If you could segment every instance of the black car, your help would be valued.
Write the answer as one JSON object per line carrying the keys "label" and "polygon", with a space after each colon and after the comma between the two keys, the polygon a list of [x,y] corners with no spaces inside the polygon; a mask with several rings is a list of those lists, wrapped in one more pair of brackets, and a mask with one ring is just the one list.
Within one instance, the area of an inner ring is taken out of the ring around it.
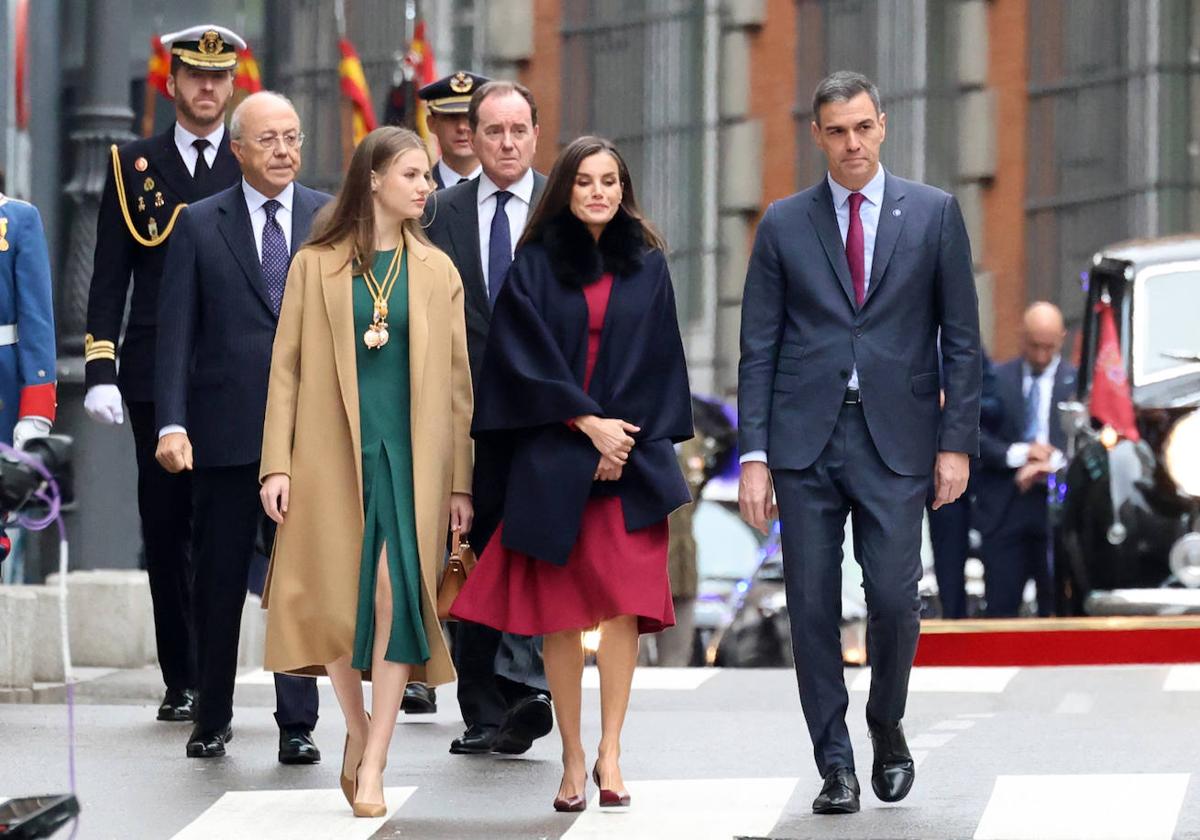
{"label": "black car", "polygon": [[[1061,406],[1071,440],[1069,465],[1060,479],[1055,514],[1059,526],[1056,556],[1063,606],[1074,614],[1130,614],[1200,612],[1200,267],[1200,238],[1175,237],[1118,244],[1097,253],[1086,275],[1081,357],[1076,401]],[[1111,303],[1140,441],[1129,440],[1090,416],[1088,408],[1099,349],[1101,303]]]}

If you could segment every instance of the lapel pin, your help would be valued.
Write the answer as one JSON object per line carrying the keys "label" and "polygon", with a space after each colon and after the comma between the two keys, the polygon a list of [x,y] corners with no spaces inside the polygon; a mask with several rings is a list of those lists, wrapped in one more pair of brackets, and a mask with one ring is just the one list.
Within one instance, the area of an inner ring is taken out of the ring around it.
{"label": "lapel pin", "polygon": [[135,169],[139,172],[143,172],[147,170],[148,166],[148,160],[144,157],[138,157],[134,164]]}
{"label": "lapel pin", "polygon": [[894,210],[893,208],[892,214],[895,218],[901,216],[901,211],[899,208],[895,208]]}
{"label": "lapel pin", "polygon": [[143,184],[144,191],[147,192],[154,190],[155,186],[155,182],[153,178],[147,177]]}

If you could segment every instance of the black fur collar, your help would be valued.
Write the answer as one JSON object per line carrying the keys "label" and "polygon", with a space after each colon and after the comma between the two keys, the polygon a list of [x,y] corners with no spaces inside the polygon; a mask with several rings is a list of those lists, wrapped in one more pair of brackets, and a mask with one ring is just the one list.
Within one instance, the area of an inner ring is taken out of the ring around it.
{"label": "black fur collar", "polygon": [[565,209],[546,224],[542,240],[556,275],[561,282],[573,287],[582,287],[595,281],[606,271],[618,277],[630,275],[640,268],[646,247],[641,224],[620,209],[606,227],[597,244],[585,225],[569,209]]}

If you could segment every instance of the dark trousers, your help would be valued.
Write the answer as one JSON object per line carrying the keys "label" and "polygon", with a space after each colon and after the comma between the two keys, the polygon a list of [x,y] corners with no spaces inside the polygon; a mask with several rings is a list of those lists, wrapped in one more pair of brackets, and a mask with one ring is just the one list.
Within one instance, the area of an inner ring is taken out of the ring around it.
{"label": "dark trousers", "polygon": [[468,728],[492,731],[499,729],[509,708],[520,699],[547,690],[541,651],[541,638],[507,634],[486,626],[467,622],[456,622],[453,626],[453,659],[458,674],[457,697],[464,722]]}
{"label": "dark trousers", "polygon": [[852,519],[856,558],[862,567],[868,612],[867,645],[872,677],[867,707],[867,722],[885,726],[899,721],[904,717],[908,682],[919,634],[922,521],[930,475],[904,476],[892,472],[879,457],[859,405],[843,405],[832,437],[812,466],[802,470],[775,470],[773,475],[780,516],[786,593],[799,691],[818,769],[823,776],[839,767],[856,767],[845,717],[848,702],[840,643],[842,546],[847,515]]}
{"label": "dark trousers", "polygon": [[1038,615],[1045,618],[1054,614],[1055,596],[1050,547],[1046,491],[1041,487],[1034,487],[1029,491],[1016,496],[995,529],[983,537],[982,552],[984,567],[985,593],[988,617],[1016,617],[1018,613],[1027,581],[1033,579],[1036,586]]}
{"label": "dark trousers", "polygon": [[134,438],[138,472],[137,491],[145,560],[154,614],[157,653],[164,682],[171,689],[191,689],[197,685],[197,669],[192,612],[192,565],[191,548],[192,476],[187,473],[173,475],[165,471],[154,458],[158,439],[153,402],[128,402],[129,416]]}
{"label": "dark trousers", "polygon": [[[259,499],[258,463],[246,465],[196,469],[193,480],[195,523],[193,553],[196,559],[194,603],[199,669],[197,725],[205,731],[222,728],[231,720],[241,618],[256,545],[260,540],[262,511]],[[316,724],[317,691],[314,679],[276,675],[277,721],[281,728],[295,726],[311,729]]]}
{"label": "dark trousers", "polygon": [[[934,568],[942,610],[942,617],[948,619],[961,619],[967,616],[967,600],[965,586],[965,566],[969,550],[970,500],[965,494],[957,500],[936,510],[929,508],[929,525],[934,561]],[[929,505],[933,500],[933,491],[931,487]]]}

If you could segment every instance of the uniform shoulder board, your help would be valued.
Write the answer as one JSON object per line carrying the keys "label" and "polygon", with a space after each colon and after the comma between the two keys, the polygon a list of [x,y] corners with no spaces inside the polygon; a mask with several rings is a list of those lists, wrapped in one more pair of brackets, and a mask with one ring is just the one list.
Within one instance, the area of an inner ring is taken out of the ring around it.
{"label": "uniform shoulder board", "polygon": [[[153,193],[156,199],[161,201],[161,192],[154,192],[155,183],[144,156],[138,156],[131,165],[133,172],[129,173],[129,167],[122,160],[119,148],[115,144],[110,147],[114,184],[121,213],[129,233],[134,240],[145,247],[157,247],[167,240],[181,212],[187,204],[182,202],[175,206],[166,222],[162,223],[153,215],[149,215],[146,224],[146,236],[142,235],[132,216],[130,203],[133,199],[129,193],[136,195],[136,210],[141,216],[152,209],[145,205],[145,194]],[[134,183],[143,183],[145,190],[127,190],[126,183],[127,178]]]}

